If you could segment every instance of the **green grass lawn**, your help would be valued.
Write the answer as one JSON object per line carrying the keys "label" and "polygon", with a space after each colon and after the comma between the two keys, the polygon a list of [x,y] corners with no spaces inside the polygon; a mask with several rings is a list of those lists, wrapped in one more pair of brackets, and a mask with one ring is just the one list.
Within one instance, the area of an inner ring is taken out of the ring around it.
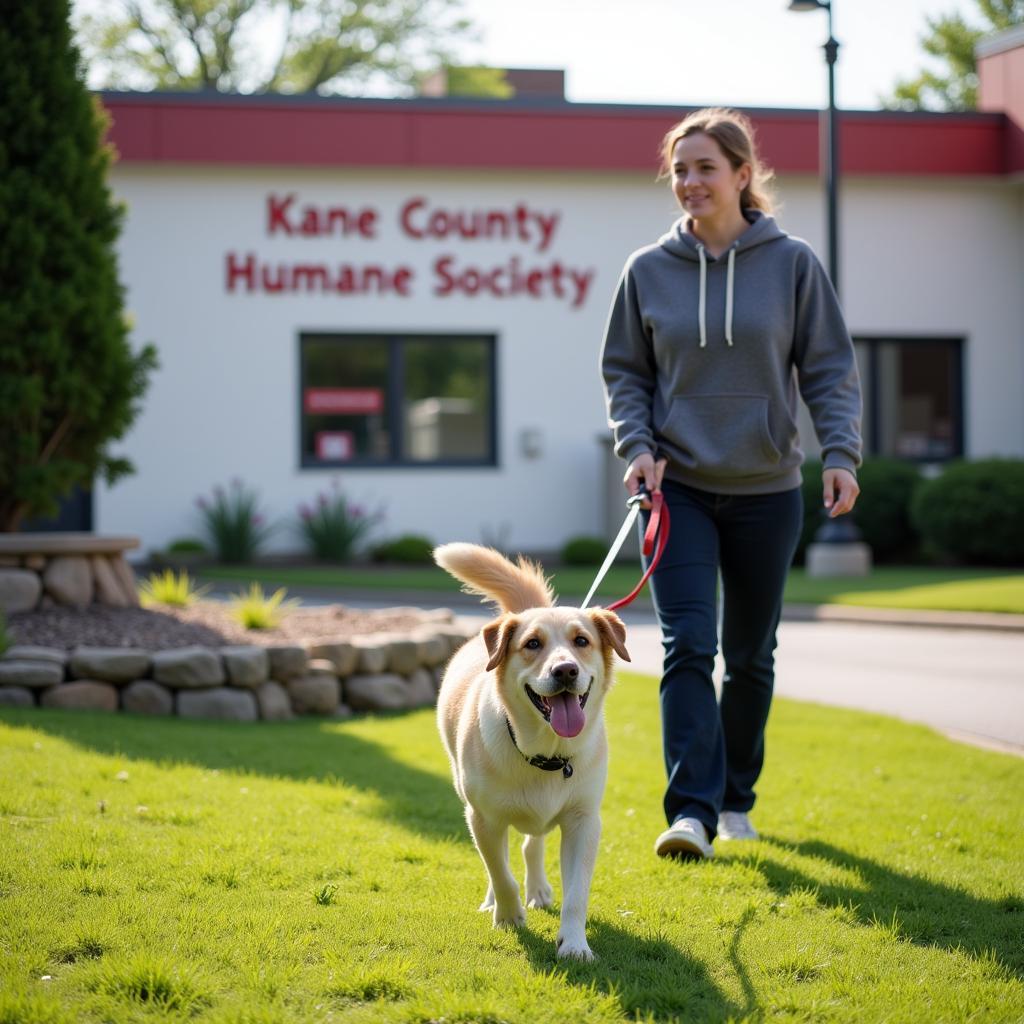
{"label": "green grass lawn", "polygon": [[[604,832],[592,893],[588,938],[599,958],[593,965],[556,961],[557,910],[531,910],[524,930],[496,932],[477,908],[485,889],[483,866],[470,843],[430,711],[352,720],[240,725],[5,709],[0,719],[0,1023],[17,1024],[188,1020],[224,1024],[332,1021],[470,1024],[665,1021],[1020,1022],[1024,1009],[1024,760],[954,744],[929,730],[870,715],[779,701],[769,726],[768,759],[755,818],[765,837],[757,844],[722,845],[717,860],[694,865],[658,861],[651,846],[663,824],[656,682],[625,675],[608,700],[612,768],[603,808]],[[549,872],[560,899],[556,842],[549,845]]]}
{"label": "green grass lawn", "polygon": [[[799,567],[790,573],[785,598],[790,603],[813,604],[837,604],[895,608],[992,612],[1024,614],[1024,573],[1010,570],[882,566],[863,579],[810,578]],[[203,579],[220,582],[258,579],[268,586],[314,586],[347,590],[456,592],[460,585],[440,569],[428,567],[393,568],[387,567],[326,567],[287,568],[261,567],[214,567],[200,573]],[[583,598],[596,574],[593,568],[561,567],[552,572],[556,592],[567,598]],[[598,599],[609,601],[628,594],[639,580],[639,568],[618,564],[612,568],[598,592]]]}

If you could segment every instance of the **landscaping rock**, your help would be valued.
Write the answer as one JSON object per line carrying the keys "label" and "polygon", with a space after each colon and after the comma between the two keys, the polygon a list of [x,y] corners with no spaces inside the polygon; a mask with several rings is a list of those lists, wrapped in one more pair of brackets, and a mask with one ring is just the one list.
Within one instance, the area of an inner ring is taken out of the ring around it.
{"label": "landscaping rock", "polygon": [[45,568],[47,560],[46,556],[41,554],[28,554],[21,560],[24,568],[40,573]]}
{"label": "landscaping rock", "polygon": [[354,644],[346,641],[336,641],[327,643],[314,643],[309,646],[309,653],[312,658],[330,660],[334,666],[337,675],[344,676],[352,674],[356,669],[359,657],[359,650]]}
{"label": "landscaping rock", "polygon": [[50,559],[43,573],[42,579],[44,589],[58,604],[84,608],[92,602],[94,591],[93,578],[88,558],[81,555],[62,555]]}
{"label": "landscaping rock", "polygon": [[258,706],[254,694],[247,690],[230,687],[217,687],[212,689],[192,691],[183,690],[176,694],[176,705],[178,715],[185,718],[242,721],[253,721],[258,719]]}
{"label": "landscaping rock", "polygon": [[332,716],[335,720],[346,720],[352,718],[354,714],[353,709],[349,706],[341,702],[337,707]]}
{"label": "landscaping rock", "polygon": [[253,645],[244,646],[228,646],[220,649],[220,654],[224,662],[228,682],[233,685],[254,688],[269,680],[270,660],[265,648]]}
{"label": "landscaping rock", "polygon": [[368,675],[376,675],[384,672],[388,664],[388,649],[386,645],[373,637],[355,637],[354,643],[358,651],[358,659],[355,671],[359,674]]}
{"label": "landscaping rock", "polygon": [[289,680],[286,686],[293,709],[300,714],[333,714],[341,701],[341,687],[337,677],[332,673],[328,675],[323,673],[308,675]]}
{"label": "landscaping rock", "polygon": [[138,586],[135,574],[123,554],[123,553],[108,556],[109,564],[114,574],[119,580],[122,591],[131,606],[139,606]]}
{"label": "landscaping rock", "polygon": [[421,707],[435,705],[437,698],[437,692],[435,688],[433,675],[429,669],[423,668],[417,668],[408,677],[409,707]]}
{"label": "landscaping rock", "polygon": [[308,658],[305,648],[299,645],[277,645],[266,648],[269,659],[269,673],[271,678],[279,682],[286,683],[291,679],[299,677],[306,673]]}
{"label": "landscaping rock", "polygon": [[9,647],[4,657],[5,659],[20,660],[49,661],[65,667],[68,659],[68,653],[64,649],[42,646],[22,644],[16,644]]}
{"label": "landscaping rock", "polygon": [[404,676],[408,676],[420,666],[419,658],[418,645],[410,639],[392,637],[387,640],[388,659],[387,668],[390,672]]}
{"label": "landscaping rock", "polygon": [[0,662],[0,685],[10,685],[26,687],[32,689],[41,689],[58,685],[64,681],[64,666],[53,661],[18,659],[5,659]]}
{"label": "landscaping rock", "polygon": [[192,646],[156,652],[152,658],[153,679],[174,688],[200,688],[220,685],[225,679],[224,667],[219,655],[207,648],[199,646]]}
{"label": "landscaping rock", "polygon": [[142,679],[131,683],[122,692],[123,709],[127,712],[149,715],[170,715],[174,713],[174,700],[172,690],[150,680]]}
{"label": "landscaping rock", "polygon": [[79,647],[72,651],[70,659],[70,671],[73,678],[82,679],[96,679],[113,683],[125,683],[145,677],[149,672],[151,661],[150,652],[131,648],[111,648]]}
{"label": "landscaping rock", "polygon": [[38,604],[42,591],[42,584],[38,574],[31,571],[14,568],[0,569],[0,611],[10,614],[32,610]]}
{"label": "landscaping rock", "polygon": [[344,701],[355,710],[401,710],[409,707],[410,692],[408,682],[397,674],[355,674],[344,681]]}
{"label": "landscaping rock", "polygon": [[94,583],[96,599],[99,603],[114,607],[129,607],[133,602],[129,595],[125,594],[108,558],[102,555],[93,555],[89,559]]}
{"label": "landscaping rock", "polygon": [[24,687],[16,686],[0,686],[0,706],[15,707],[32,707],[35,703],[33,696],[32,691]]}
{"label": "landscaping rock", "polygon": [[259,686],[255,691],[260,717],[265,720],[278,721],[292,719],[294,716],[287,690],[279,683],[272,681],[267,681]]}
{"label": "landscaping rock", "polygon": [[417,647],[418,662],[420,666],[432,668],[447,661],[450,653],[450,646],[445,637],[432,630],[425,630],[414,633],[412,638]]}
{"label": "landscaping rock", "polygon": [[53,687],[44,691],[41,696],[41,706],[52,708],[114,712],[118,710],[118,692],[116,687],[106,682],[91,680],[80,680]]}

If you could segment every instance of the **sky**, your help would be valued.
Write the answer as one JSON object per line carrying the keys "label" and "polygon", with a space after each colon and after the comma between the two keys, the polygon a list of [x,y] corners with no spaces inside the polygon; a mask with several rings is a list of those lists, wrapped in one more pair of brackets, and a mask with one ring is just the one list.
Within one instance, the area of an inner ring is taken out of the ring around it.
{"label": "sky", "polygon": [[[688,106],[716,104],[752,107],[824,107],[827,102],[827,72],[822,47],[827,37],[827,16],[823,10],[801,13],[787,11],[788,0],[463,0],[463,10],[478,28],[479,40],[460,43],[462,62],[504,67],[562,68],[566,73],[566,98],[576,102],[652,103]],[[840,44],[836,82],[837,104],[848,109],[875,109],[899,78],[913,77],[929,60],[920,46],[926,18],[959,11],[971,22],[979,22],[975,0],[833,0],[833,31]],[[112,5],[117,0],[74,0],[75,11]]]}
{"label": "sky", "polygon": [[[827,102],[827,71],[822,47],[827,37],[826,11],[788,12],[788,0],[513,0],[464,0],[464,9],[483,32],[483,42],[468,49],[484,63],[510,67],[553,67],[566,69],[566,98],[576,102],[668,103],[687,106],[714,104],[768,107],[824,107]],[[874,109],[899,77],[912,77],[928,59],[919,45],[927,17],[959,11],[972,23],[978,20],[972,0],[833,0],[833,31],[840,45],[836,76],[837,104],[848,109]]]}

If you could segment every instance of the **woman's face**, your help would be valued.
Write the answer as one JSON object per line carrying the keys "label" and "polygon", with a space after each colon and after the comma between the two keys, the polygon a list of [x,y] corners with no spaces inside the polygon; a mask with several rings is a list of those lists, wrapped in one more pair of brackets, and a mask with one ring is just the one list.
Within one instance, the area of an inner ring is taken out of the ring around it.
{"label": "woman's face", "polygon": [[674,193],[682,209],[696,221],[723,221],[740,212],[740,195],[750,181],[751,172],[748,164],[744,164],[738,169],[734,169],[716,141],[701,131],[679,140],[674,147],[671,184]]}

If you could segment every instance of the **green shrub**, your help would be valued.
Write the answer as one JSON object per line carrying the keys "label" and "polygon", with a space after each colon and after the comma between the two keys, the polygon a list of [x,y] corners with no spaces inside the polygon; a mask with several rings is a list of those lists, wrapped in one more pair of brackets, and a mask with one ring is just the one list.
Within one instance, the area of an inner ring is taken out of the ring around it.
{"label": "green shrub", "polygon": [[429,537],[413,534],[406,534],[377,545],[372,550],[373,561],[409,564],[431,564],[433,560],[432,553],[436,545]]}
{"label": "green shrub", "polygon": [[866,542],[871,546],[875,563],[913,560],[919,546],[919,537],[911,521],[910,508],[914,493],[923,480],[918,465],[891,458],[876,457],[867,459],[858,472],[858,479],[861,489],[853,514]]}
{"label": "green shrub", "polygon": [[301,603],[298,599],[284,600],[287,588],[280,588],[267,597],[259,583],[252,583],[247,593],[236,595],[232,601],[232,615],[244,628],[254,630],[269,630],[277,627],[286,614]]}
{"label": "green shrub", "polygon": [[940,477],[924,482],[917,490],[911,508],[912,520],[929,550],[941,557],[969,563],[1014,566],[1024,563],[1024,460],[994,458],[985,460],[949,464]]}
{"label": "green shrub", "polygon": [[191,537],[176,538],[168,544],[166,550],[168,553],[179,554],[205,554],[209,551],[206,545],[200,538]]}
{"label": "green shrub", "polygon": [[568,540],[563,546],[561,552],[561,559],[564,565],[587,566],[601,566],[609,550],[609,545],[604,539],[590,536],[577,536]]}
{"label": "green shrub", "polygon": [[320,493],[312,506],[303,504],[299,508],[299,529],[308,547],[318,560],[333,562],[346,562],[356,551],[359,544],[380,518],[379,514],[369,513],[361,506],[348,502],[335,481],[331,493]]}
{"label": "green shrub", "polygon": [[199,497],[196,502],[214,550],[219,560],[225,563],[246,563],[252,561],[273,530],[259,510],[257,494],[236,478],[227,490],[220,486],[214,487],[213,498]]}
{"label": "green shrub", "polygon": [[[881,563],[914,559],[920,539],[910,519],[910,505],[914,492],[921,482],[920,471],[916,465],[896,459],[883,457],[868,457],[857,473],[861,491],[851,517],[872,549],[874,562]],[[803,480],[804,524],[795,559],[800,564],[804,559],[807,545],[813,541],[815,533],[826,521],[822,498],[822,463],[818,460],[807,460],[802,468]]]}
{"label": "green shrub", "polygon": [[184,569],[178,574],[167,568],[162,574],[153,573],[139,584],[140,603],[146,608],[160,605],[176,607],[188,607],[195,603],[201,596],[209,590],[209,586],[197,587]]}

